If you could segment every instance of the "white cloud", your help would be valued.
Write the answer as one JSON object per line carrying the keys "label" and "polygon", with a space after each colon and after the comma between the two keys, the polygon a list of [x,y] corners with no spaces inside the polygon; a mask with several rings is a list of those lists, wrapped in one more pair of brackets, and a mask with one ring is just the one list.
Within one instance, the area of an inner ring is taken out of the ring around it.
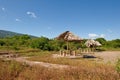
{"label": "white cloud", "polygon": [[98,37],[98,35],[93,33],[90,33],[88,34],[89,38],[94,38]]}
{"label": "white cloud", "polygon": [[30,12],[28,11],[27,13],[30,17],[35,18],[37,17],[34,12]]}
{"label": "white cloud", "polygon": [[6,11],[5,10],[4,6],[2,9],[1,7],[2,11]]}
{"label": "white cloud", "polygon": [[105,38],[105,34],[100,34],[100,35],[92,33],[91,33],[87,35],[90,37],[88,38],[100,38],[98,37],[102,38]]}
{"label": "white cloud", "polygon": [[102,34],[98,37],[105,38],[105,34]]}
{"label": "white cloud", "polygon": [[22,21],[19,19],[15,19],[16,22]]}

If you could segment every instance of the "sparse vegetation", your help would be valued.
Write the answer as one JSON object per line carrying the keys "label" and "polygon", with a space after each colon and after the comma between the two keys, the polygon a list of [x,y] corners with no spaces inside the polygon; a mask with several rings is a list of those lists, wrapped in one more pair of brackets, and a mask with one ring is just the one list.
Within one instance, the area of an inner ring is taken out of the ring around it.
{"label": "sparse vegetation", "polygon": [[116,69],[119,74],[120,74],[120,60],[119,58],[116,64]]}
{"label": "sparse vegetation", "polygon": [[0,65],[1,63],[0,70],[1,68],[0,73],[0,80],[119,80],[120,78],[119,74],[117,72],[113,66],[103,65],[96,65],[96,67],[83,66],[87,63],[82,63],[81,66],[73,68],[61,69],[60,70],[58,69],[47,68],[38,66],[31,66],[33,67],[24,64],[24,65],[20,63],[13,61],[6,61],[0,60]]}
{"label": "sparse vegetation", "polygon": [[[49,39],[45,37],[35,38],[31,38],[27,35],[22,35],[24,36],[16,36],[8,38],[1,38],[0,41],[0,51],[2,52],[6,51],[20,54],[20,56],[27,56],[32,57],[28,60],[39,61],[47,62],[49,63],[69,65],[74,67],[67,68],[63,69],[54,69],[37,66],[29,66],[26,64],[19,63],[15,61],[8,61],[0,60],[0,80],[118,80],[120,79],[119,72],[120,72],[119,59],[118,61],[116,65],[116,66],[111,65],[107,64],[103,64],[97,63],[94,61],[83,59],[77,59],[59,58],[55,58],[51,57],[51,54],[53,54],[60,50],[60,49],[65,50],[67,47],[66,42],[53,39]],[[106,41],[105,39],[95,39],[99,41],[103,46],[98,49],[109,50],[120,50],[120,40],[118,39],[110,41]],[[80,48],[84,48],[86,47],[84,44],[85,40],[81,43],[82,44],[74,42],[70,42],[69,46],[70,49],[74,49],[75,50]]]}
{"label": "sparse vegetation", "polygon": [[[35,61],[40,61],[49,63],[58,64],[68,65],[77,66],[82,66],[80,65],[85,66],[89,66],[90,68],[91,64],[93,68],[93,66],[96,67],[96,64],[98,65],[100,65],[96,63],[97,62],[92,59],[91,60],[89,59],[90,60],[81,58],[76,59],[78,58],[74,59],[66,58],[62,57],[54,58],[52,57],[54,56],[50,55],[56,52],[49,52],[45,51],[47,52],[43,52],[31,53],[27,54],[29,55],[25,54],[24,55],[28,56],[33,55],[35,56],[30,56],[32,57],[28,58],[28,60]],[[88,63],[89,64],[84,64],[84,63]]]}

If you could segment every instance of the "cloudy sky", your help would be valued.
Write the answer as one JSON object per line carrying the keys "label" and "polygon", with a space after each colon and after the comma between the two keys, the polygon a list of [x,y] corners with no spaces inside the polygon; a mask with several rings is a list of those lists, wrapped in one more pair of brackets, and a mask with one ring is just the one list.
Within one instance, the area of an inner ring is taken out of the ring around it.
{"label": "cloudy sky", "polygon": [[3,30],[7,30],[16,32],[20,33],[29,34],[37,36],[44,36],[49,38],[53,38],[57,36],[61,33],[68,30],[83,38],[93,38],[104,37],[104,38],[109,40],[119,38],[120,40],[120,0],[0,0],[0,29]]}

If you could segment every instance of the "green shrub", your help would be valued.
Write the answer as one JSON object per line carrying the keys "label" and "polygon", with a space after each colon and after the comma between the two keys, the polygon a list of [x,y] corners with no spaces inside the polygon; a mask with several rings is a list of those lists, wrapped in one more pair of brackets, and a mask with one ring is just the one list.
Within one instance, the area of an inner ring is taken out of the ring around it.
{"label": "green shrub", "polygon": [[119,74],[120,72],[120,60],[119,58],[116,64],[116,69]]}

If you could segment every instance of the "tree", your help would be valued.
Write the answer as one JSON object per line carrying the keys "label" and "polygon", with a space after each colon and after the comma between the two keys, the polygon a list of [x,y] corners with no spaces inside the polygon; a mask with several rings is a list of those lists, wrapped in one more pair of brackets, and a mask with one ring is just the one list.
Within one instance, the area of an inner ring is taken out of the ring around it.
{"label": "tree", "polygon": [[49,39],[45,37],[42,37],[32,40],[31,45],[32,48],[38,48],[42,50],[48,50],[49,46],[48,41],[49,43]]}
{"label": "tree", "polygon": [[2,40],[0,40],[0,46],[6,45],[4,44],[6,43]]}
{"label": "tree", "polygon": [[55,51],[53,50],[57,51],[61,49],[62,47],[62,42],[58,41],[60,40],[53,40],[55,39],[49,41],[49,50]]}
{"label": "tree", "polygon": [[26,34],[19,37],[21,38],[19,39],[26,40],[30,39],[30,36]]}
{"label": "tree", "polygon": [[95,40],[101,43],[99,44],[106,45],[107,41],[103,38],[98,38]]}
{"label": "tree", "polygon": [[114,48],[120,48],[120,39],[116,39],[108,42],[109,44],[108,45]]}

